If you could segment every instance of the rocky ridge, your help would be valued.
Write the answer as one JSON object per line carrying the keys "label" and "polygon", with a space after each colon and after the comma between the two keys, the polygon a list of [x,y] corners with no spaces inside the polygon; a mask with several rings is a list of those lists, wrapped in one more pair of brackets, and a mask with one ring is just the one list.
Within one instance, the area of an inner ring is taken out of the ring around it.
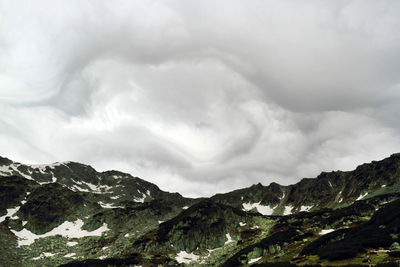
{"label": "rocky ridge", "polygon": [[13,266],[158,266],[175,266],[179,265],[200,266],[236,266],[281,264],[304,265],[333,265],[360,264],[368,257],[375,264],[393,264],[400,259],[399,236],[400,227],[398,210],[400,195],[400,154],[394,154],[388,158],[362,165],[351,171],[322,172],[317,178],[305,178],[296,184],[285,186],[273,183],[267,186],[260,184],[207,198],[195,199],[186,198],[177,193],[164,192],[155,185],[132,175],[116,171],[98,172],[89,166],[73,162],[56,163],[48,165],[24,165],[0,156],[0,247],[3,252],[0,257],[0,265]]}
{"label": "rocky ridge", "polygon": [[237,207],[245,206],[249,210],[253,209],[266,215],[284,215],[304,211],[311,211],[326,208],[338,208],[348,206],[358,200],[392,192],[397,192],[400,185],[400,154],[395,154],[381,161],[376,161],[358,166],[355,170],[346,172],[342,171],[323,172],[315,178],[304,178],[294,185],[284,186],[272,182],[269,186],[264,186],[260,183],[247,188],[236,190],[228,193],[214,195],[211,199],[217,202]]}

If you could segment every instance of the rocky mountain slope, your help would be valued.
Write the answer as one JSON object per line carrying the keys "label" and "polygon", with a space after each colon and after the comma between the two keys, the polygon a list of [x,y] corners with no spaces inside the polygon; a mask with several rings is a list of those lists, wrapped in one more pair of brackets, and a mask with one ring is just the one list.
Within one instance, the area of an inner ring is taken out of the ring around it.
{"label": "rocky mountain slope", "polygon": [[248,210],[255,209],[259,212],[265,215],[285,215],[302,211],[311,211],[323,208],[336,208],[348,206],[358,200],[371,197],[378,194],[384,194],[392,192],[397,192],[397,187],[400,186],[400,154],[395,154],[381,161],[374,161],[370,163],[359,166],[353,171],[343,172],[344,171],[322,172],[317,178],[305,178],[295,184],[287,186],[282,186],[276,183],[272,183],[268,186],[264,186],[259,183],[248,188],[238,190],[224,194],[218,194],[210,198],[214,201],[237,207],[243,206]]}
{"label": "rocky mountain slope", "polygon": [[196,266],[276,266],[370,264],[396,264],[400,259],[400,154],[394,154],[388,158],[359,166],[353,171],[322,172],[317,178],[305,178],[296,184],[285,186],[273,183],[267,186],[260,184],[204,199],[194,199],[186,198],[177,193],[164,192],[155,185],[132,175],[116,171],[98,172],[89,166],[73,162],[56,163],[48,165],[24,165],[0,156],[0,262],[0,266],[175,266],[183,265]]}

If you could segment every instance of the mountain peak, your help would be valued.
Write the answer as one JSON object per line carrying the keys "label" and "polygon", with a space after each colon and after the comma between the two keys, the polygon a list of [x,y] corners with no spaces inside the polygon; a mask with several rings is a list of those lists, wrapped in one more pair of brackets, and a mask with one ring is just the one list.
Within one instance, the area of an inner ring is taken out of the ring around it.
{"label": "mountain peak", "polygon": [[13,161],[5,157],[0,156],[0,166],[9,165],[13,163]]}

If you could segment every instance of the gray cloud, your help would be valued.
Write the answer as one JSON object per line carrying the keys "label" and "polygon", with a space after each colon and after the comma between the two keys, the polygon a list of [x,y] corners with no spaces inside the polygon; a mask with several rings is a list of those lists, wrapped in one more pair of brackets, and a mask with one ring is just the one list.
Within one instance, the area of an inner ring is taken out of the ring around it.
{"label": "gray cloud", "polygon": [[285,184],[294,183],[302,177],[313,177],[323,170],[350,169],[363,162],[381,158],[400,150],[398,115],[400,111],[399,63],[400,59],[400,3],[396,1],[245,1],[85,1],[34,1],[0,2],[0,74],[0,145],[3,155],[26,163],[40,163],[67,160],[79,161],[90,164],[99,170],[120,169],[154,182],[164,190],[177,191],[189,196],[205,196],[246,186],[260,181],[265,184],[274,181]]}

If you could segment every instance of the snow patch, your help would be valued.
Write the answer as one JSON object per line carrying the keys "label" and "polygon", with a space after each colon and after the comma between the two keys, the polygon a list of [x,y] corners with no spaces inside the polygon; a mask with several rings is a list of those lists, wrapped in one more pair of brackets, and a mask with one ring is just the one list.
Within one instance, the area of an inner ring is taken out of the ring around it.
{"label": "snow patch", "polygon": [[189,263],[193,261],[197,261],[199,258],[200,257],[192,253],[188,253],[185,251],[180,251],[175,258],[178,262],[179,263]]}
{"label": "snow patch", "polygon": [[139,202],[144,203],[145,199],[147,196],[145,193],[142,193],[142,198],[134,198],[135,203],[136,202]]}
{"label": "snow patch", "polygon": [[44,252],[42,252],[40,255],[40,256],[33,258],[31,259],[33,260],[37,260],[47,257],[51,257],[55,255],[55,254],[47,252],[42,253]]}
{"label": "snow patch", "polygon": [[324,229],[320,231],[320,235],[324,235],[329,233],[335,231],[334,229]]}
{"label": "snow patch", "polygon": [[65,161],[67,162],[57,162],[50,164],[42,165],[44,164],[31,164],[27,165],[29,164],[25,165],[28,166],[34,169],[38,169],[45,170],[47,166],[48,167],[52,169],[53,169],[58,166],[64,165],[70,163],[70,161]]}
{"label": "snow patch", "polygon": [[98,202],[101,207],[104,208],[123,208],[120,206],[114,206],[111,204],[102,202]]}
{"label": "snow patch", "polygon": [[90,190],[95,191],[100,191],[97,189],[99,189],[96,185],[82,181],[83,185],[84,184],[90,188]]}
{"label": "snow patch", "polygon": [[106,192],[113,190],[113,187],[106,185],[101,185],[98,187],[98,191],[102,191],[100,192],[104,191],[108,191]]}
{"label": "snow patch", "polygon": [[308,211],[314,206],[301,206],[300,208],[300,212],[304,211]]}
{"label": "snow patch", "polygon": [[76,256],[76,253],[70,253],[65,255],[62,257],[73,258]]}
{"label": "snow patch", "polygon": [[360,200],[366,196],[367,194],[368,196],[368,192],[364,192],[366,193],[360,195],[356,200],[356,201]]}
{"label": "snow patch", "polygon": [[74,185],[70,188],[71,190],[77,192],[75,191],[84,192],[90,192],[88,189],[82,188],[78,185]]}
{"label": "snow patch", "polygon": [[246,223],[239,222],[239,225],[242,227],[246,225]]}
{"label": "snow patch", "polygon": [[20,175],[27,179],[31,180],[35,180],[33,178],[28,175],[25,174],[18,170],[16,165],[12,164],[10,166],[12,170],[13,170],[19,174]]}
{"label": "snow patch", "polygon": [[160,224],[164,222],[164,221],[159,220],[158,223]]}
{"label": "snow patch", "polygon": [[336,201],[340,203],[344,200],[343,199],[341,195],[342,195],[342,191],[344,190],[341,190],[336,197],[335,200]]}
{"label": "snow patch", "polygon": [[184,207],[181,208],[185,210],[189,208],[188,206],[184,206]]}
{"label": "snow patch", "polygon": [[41,235],[37,235],[24,228],[20,231],[11,230],[18,238],[18,246],[30,245],[36,241],[34,240],[44,237],[59,235],[70,238],[79,238],[89,236],[101,236],[105,232],[110,230],[105,222],[102,226],[95,230],[90,232],[82,229],[81,228],[85,222],[79,219],[74,222],[70,222],[66,221],[57,227],[50,231],[46,233]]}
{"label": "snow patch", "polygon": [[223,244],[225,245],[229,243],[233,242],[233,241],[229,233],[226,234],[227,241]]}
{"label": "snow patch", "polygon": [[68,242],[65,244],[68,246],[74,246],[78,244],[78,242],[72,241]]}
{"label": "snow patch", "polygon": [[256,262],[262,258],[263,257],[257,257],[259,258],[252,259],[247,262],[250,264],[255,263]]}
{"label": "snow patch", "polygon": [[4,221],[7,218],[5,217],[15,218],[14,215],[20,208],[20,206],[17,206],[17,207],[9,209],[7,209],[7,214],[3,216],[0,217],[0,223]]}
{"label": "snow patch", "polygon": [[293,207],[289,206],[285,206],[284,208],[283,215],[289,215],[293,213],[291,211]]}
{"label": "snow patch", "polygon": [[[75,185],[72,187],[76,190],[71,189],[74,191],[79,190],[77,191],[86,192],[90,192],[94,193],[101,194],[105,191],[107,192],[112,190],[113,188],[113,187],[106,185],[94,185],[94,184],[83,181],[77,181],[73,180],[76,185]],[[87,189],[82,187],[85,186],[89,188],[90,190]]]}
{"label": "snow patch", "polygon": [[257,203],[242,203],[244,210],[249,211],[255,208],[256,208],[257,211],[263,215],[270,215],[272,214],[274,210],[268,206],[260,205],[261,201]]}
{"label": "snow patch", "polygon": [[10,170],[9,166],[5,165],[1,165],[3,166],[0,166],[0,172],[11,174],[12,172],[12,170]]}

